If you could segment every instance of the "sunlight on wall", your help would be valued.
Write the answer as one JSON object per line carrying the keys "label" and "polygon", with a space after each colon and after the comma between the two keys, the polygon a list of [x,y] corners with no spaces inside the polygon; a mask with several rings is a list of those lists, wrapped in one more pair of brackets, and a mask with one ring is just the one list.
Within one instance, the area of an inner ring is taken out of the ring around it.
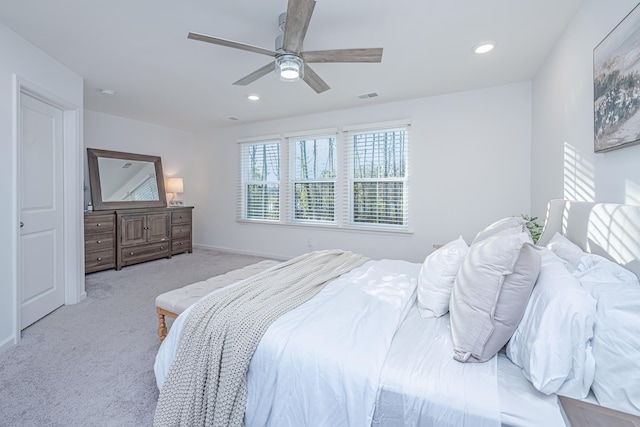
{"label": "sunlight on wall", "polygon": [[640,185],[634,182],[627,180],[625,187],[625,204],[640,205]]}
{"label": "sunlight on wall", "polygon": [[586,158],[576,151],[575,147],[565,141],[564,146],[564,198],[577,201],[595,201],[594,166],[592,161]]}
{"label": "sunlight on wall", "polygon": [[617,262],[631,267],[630,263],[638,263],[638,254],[640,254],[640,209],[628,206],[608,204],[601,204],[594,207],[589,218],[588,231],[589,250],[593,253],[611,257]]}

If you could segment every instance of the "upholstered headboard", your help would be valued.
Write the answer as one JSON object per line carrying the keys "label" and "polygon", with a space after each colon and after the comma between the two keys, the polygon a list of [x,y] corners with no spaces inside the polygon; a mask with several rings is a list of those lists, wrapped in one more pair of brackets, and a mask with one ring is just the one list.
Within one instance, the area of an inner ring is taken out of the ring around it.
{"label": "upholstered headboard", "polygon": [[555,232],[560,232],[587,252],[597,254],[608,258],[620,264],[633,272],[640,278],[640,206],[630,205],[572,201],[566,200],[553,200],[549,202],[546,220],[542,235],[537,244],[546,245]]}

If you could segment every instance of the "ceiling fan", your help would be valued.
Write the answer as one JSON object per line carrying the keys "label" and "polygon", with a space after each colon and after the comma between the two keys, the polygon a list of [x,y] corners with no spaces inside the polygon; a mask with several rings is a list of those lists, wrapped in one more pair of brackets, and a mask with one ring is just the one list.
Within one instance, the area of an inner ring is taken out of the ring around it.
{"label": "ceiling fan", "polygon": [[383,48],[347,49],[312,51],[302,51],[303,43],[310,20],[315,6],[316,0],[289,0],[286,13],[281,14],[279,18],[280,29],[284,32],[276,40],[276,49],[272,50],[202,34],[190,32],[187,38],[275,57],[275,60],[233,83],[235,85],[247,85],[273,71],[278,71],[281,80],[288,81],[296,81],[301,78],[313,89],[319,94],[331,88],[311,69],[307,63],[352,62],[381,62]]}

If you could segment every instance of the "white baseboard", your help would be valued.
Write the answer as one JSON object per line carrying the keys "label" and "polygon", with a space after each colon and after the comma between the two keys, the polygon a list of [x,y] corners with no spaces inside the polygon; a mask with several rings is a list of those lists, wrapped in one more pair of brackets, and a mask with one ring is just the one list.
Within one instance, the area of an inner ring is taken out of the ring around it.
{"label": "white baseboard", "polygon": [[238,254],[256,256],[267,258],[275,260],[280,260],[282,261],[287,260],[290,258],[280,255],[276,255],[276,254],[242,250],[231,248],[199,244],[194,243],[192,247],[196,248],[210,250],[214,250],[218,251],[234,253]]}
{"label": "white baseboard", "polygon": [[1,353],[13,347],[17,344],[17,342],[14,336],[11,336],[0,342],[0,353]]}

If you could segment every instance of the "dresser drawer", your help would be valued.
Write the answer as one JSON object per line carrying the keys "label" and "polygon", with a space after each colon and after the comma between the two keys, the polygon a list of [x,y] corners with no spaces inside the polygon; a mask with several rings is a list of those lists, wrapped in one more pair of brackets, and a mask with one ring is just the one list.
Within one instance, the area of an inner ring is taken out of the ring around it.
{"label": "dresser drawer", "polygon": [[89,253],[85,253],[85,272],[91,272],[115,267],[115,253],[113,249],[108,249],[110,250],[106,250]]}
{"label": "dresser drawer", "polygon": [[105,250],[113,250],[115,247],[115,241],[113,233],[104,233],[100,234],[93,234],[85,236],[85,252],[89,252]]}
{"label": "dresser drawer", "polygon": [[171,215],[171,223],[174,224],[190,224],[192,219],[192,214],[191,210],[182,210],[184,211],[172,212]]}
{"label": "dresser drawer", "polygon": [[171,232],[172,239],[189,238],[190,238],[191,232],[191,228],[190,224],[186,225],[182,224],[184,225],[172,225]]}
{"label": "dresser drawer", "polygon": [[85,233],[89,234],[107,232],[112,232],[115,228],[115,219],[114,215],[85,215],[84,222],[85,229]]}
{"label": "dresser drawer", "polygon": [[121,257],[120,259],[123,264],[134,262],[141,261],[147,258],[152,259],[159,258],[163,256],[170,256],[170,247],[168,242],[160,242],[121,249]]}
{"label": "dresser drawer", "polygon": [[191,239],[186,238],[188,239],[183,239],[173,240],[172,243],[172,254],[188,251],[189,252],[191,252],[192,248],[191,247]]}

